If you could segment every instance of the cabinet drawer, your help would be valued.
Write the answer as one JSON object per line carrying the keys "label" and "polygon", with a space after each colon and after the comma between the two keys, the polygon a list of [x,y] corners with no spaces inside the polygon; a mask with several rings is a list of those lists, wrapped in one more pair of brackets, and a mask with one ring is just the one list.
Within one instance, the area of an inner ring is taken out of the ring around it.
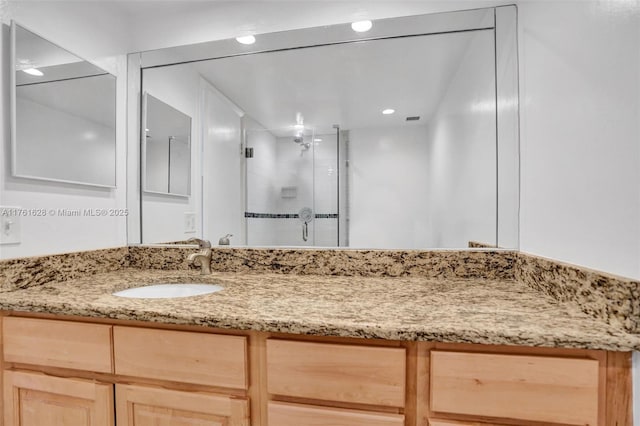
{"label": "cabinet drawer", "polygon": [[268,402],[268,426],[360,426],[364,425],[371,426],[404,426],[404,416],[399,414],[375,413],[357,410],[320,407],[287,403],[273,402]]}
{"label": "cabinet drawer", "polygon": [[396,407],[404,407],[405,401],[406,354],[404,348],[396,348],[299,342],[269,339],[267,343],[267,376],[269,393],[288,396],[322,400],[337,401]]}
{"label": "cabinet drawer", "polygon": [[115,326],[114,331],[114,353],[115,373],[119,374],[220,387],[243,389],[248,389],[247,366],[247,345],[246,338],[242,336],[233,336],[127,327]]}
{"label": "cabinet drawer", "polygon": [[112,372],[111,343],[111,326],[107,325],[92,324],[53,320],[10,317],[4,317],[3,322],[3,349],[5,362],[12,362],[108,373]]}
{"label": "cabinet drawer", "polygon": [[431,411],[440,412],[577,425],[596,425],[598,420],[599,364],[597,360],[538,356],[487,354],[433,351],[431,355]]}

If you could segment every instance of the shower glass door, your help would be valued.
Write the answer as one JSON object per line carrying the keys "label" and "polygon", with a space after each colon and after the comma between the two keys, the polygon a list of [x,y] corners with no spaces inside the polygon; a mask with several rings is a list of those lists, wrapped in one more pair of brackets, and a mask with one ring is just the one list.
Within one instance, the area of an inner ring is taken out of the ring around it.
{"label": "shower glass door", "polygon": [[245,206],[246,242],[249,246],[338,246],[338,148],[337,130],[321,135],[311,128],[299,129],[291,128],[271,130],[245,124],[246,196]]}

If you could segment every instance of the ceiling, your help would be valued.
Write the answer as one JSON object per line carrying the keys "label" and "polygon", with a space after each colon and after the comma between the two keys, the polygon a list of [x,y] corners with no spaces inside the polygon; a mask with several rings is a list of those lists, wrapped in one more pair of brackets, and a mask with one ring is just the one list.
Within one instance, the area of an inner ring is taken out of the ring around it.
{"label": "ceiling", "polygon": [[307,0],[235,0],[231,1],[215,0],[0,0],[0,17],[6,24],[11,18],[85,58],[92,59],[113,55],[230,38],[246,33],[263,33],[343,23],[361,19],[373,19],[485,7],[513,3],[513,0]]}
{"label": "ceiling", "polygon": [[[200,74],[250,116],[277,135],[284,136],[294,133],[293,125],[297,123],[297,116],[302,115],[305,127],[315,129],[316,133],[330,132],[335,123],[343,129],[348,129],[395,125],[423,125],[436,110],[472,41],[475,49],[485,49],[487,59],[473,66],[493,68],[493,32],[479,31],[370,41],[250,55],[181,65],[177,67],[195,67]],[[382,115],[382,109],[395,108],[395,115]],[[421,116],[418,122],[406,122],[406,116]],[[153,71],[161,72],[162,68]]]}

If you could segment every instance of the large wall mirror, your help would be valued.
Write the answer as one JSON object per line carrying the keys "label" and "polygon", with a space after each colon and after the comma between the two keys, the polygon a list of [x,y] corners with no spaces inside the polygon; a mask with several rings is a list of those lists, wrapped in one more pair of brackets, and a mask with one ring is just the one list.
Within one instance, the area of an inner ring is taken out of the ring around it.
{"label": "large wall mirror", "polygon": [[13,21],[11,26],[12,62],[12,175],[18,177],[104,187],[115,187],[116,153],[116,77],[17,24]]}
{"label": "large wall mirror", "polygon": [[[222,235],[233,234],[233,246],[299,246],[405,249],[460,248],[474,246],[518,248],[518,121],[516,9],[512,6],[372,21],[369,30],[357,32],[348,24],[255,36],[255,43],[246,45],[232,39],[140,54],[142,91],[160,87],[176,103],[197,114],[194,144],[195,185],[191,198],[179,206],[169,202],[155,217],[159,206],[143,202],[138,243],[181,241],[194,235],[216,242]],[[187,215],[196,214],[195,229],[186,229]]]}

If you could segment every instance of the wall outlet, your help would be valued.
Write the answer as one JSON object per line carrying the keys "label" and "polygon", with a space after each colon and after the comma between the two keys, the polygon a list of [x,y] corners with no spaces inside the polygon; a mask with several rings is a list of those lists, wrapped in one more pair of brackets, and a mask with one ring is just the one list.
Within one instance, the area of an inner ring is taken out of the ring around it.
{"label": "wall outlet", "polygon": [[196,222],[195,213],[193,212],[185,212],[184,215],[184,232],[187,233],[195,233],[196,231]]}
{"label": "wall outlet", "polygon": [[21,218],[20,211],[23,210],[19,207],[0,207],[0,244],[17,244],[21,242]]}

